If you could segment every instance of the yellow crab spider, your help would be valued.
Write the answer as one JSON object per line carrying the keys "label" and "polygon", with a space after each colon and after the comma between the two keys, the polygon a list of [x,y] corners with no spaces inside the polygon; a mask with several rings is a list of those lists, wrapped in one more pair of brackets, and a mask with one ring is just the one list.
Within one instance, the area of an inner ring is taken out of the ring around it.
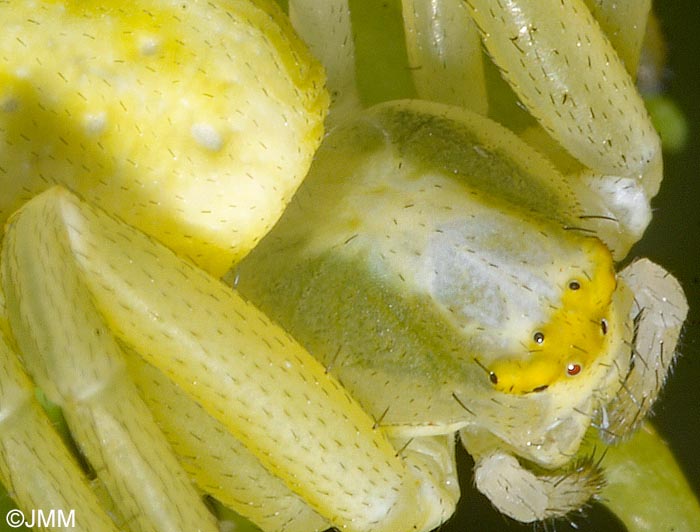
{"label": "yellow crab spider", "polygon": [[[322,71],[276,7],[263,0],[195,2],[141,0],[127,9],[116,2],[43,1],[0,2],[3,30],[0,41],[0,219],[5,223],[0,270],[0,480],[22,508],[75,508],[76,528],[84,530],[217,530],[217,523],[200,498],[210,494],[268,531],[429,531],[450,517],[459,494],[453,459],[456,431],[476,462],[476,484],[502,512],[524,522],[545,519],[578,508],[598,490],[596,469],[567,470],[589,425],[596,422],[611,439],[627,434],[645,417],[663,382],[687,308],[681,289],[671,275],[641,259],[615,274],[613,259],[622,259],[650,221],[649,201],[662,179],[659,144],[628,74],[634,71],[649,2],[630,2],[612,12],[595,6],[628,71],[582,1],[404,1],[403,16],[419,101],[390,102],[363,112],[355,86],[350,18],[347,2],[289,1],[294,27],[325,66],[333,103],[326,137],[306,183],[274,232],[255,247],[280,216],[305,174],[320,140],[327,102]],[[479,39],[540,125],[517,133],[556,160],[554,164],[490,118]],[[89,480],[33,399],[35,385],[62,408],[73,438],[95,475]],[[236,271],[237,286],[287,331],[217,279],[255,248]],[[465,231],[464,216],[480,219],[479,230]],[[620,12],[635,31],[618,32]]]}
{"label": "yellow crab spider", "polygon": [[[291,2],[290,12],[298,30],[327,67],[332,97],[331,130],[318,152],[309,175],[277,226],[236,270],[237,288],[290,331],[333,372],[369,412],[381,413],[381,424],[389,434],[411,439],[459,431],[463,443],[476,462],[475,483],[502,512],[525,523],[563,514],[582,505],[601,486],[595,467],[565,470],[592,421],[609,442],[630,434],[646,415],[664,380],[687,308],[681,288],[662,268],[640,259],[615,274],[613,261],[623,259],[650,221],[649,203],[661,180],[661,147],[632,82],[649,4],[620,3],[610,12],[596,2],[597,21],[582,2],[402,2],[408,55],[419,100],[388,102],[361,112],[355,88],[350,20],[345,2]],[[482,117],[489,109],[478,37],[519,98],[540,124],[514,133]],[[615,28],[619,55],[599,27]],[[636,30],[621,36],[620,21],[626,18]],[[523,142],[523,138],[551,157],[554,164]],[[322,19],[334,21],[331,26],[310,22]],[[534,471],[527,463],[553,472]]]}

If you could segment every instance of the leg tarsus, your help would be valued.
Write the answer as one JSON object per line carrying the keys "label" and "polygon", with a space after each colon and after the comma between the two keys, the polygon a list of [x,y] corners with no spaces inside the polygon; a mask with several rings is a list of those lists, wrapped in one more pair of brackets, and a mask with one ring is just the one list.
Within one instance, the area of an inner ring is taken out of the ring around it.
{"label": "leg tarsus", "polygon": [[602,489],[603,481],[602,473],[598,465],[591,460],[576,463],[567,471],[538,474],[522,466],[516,457],[503,451],[496,451],[480,457],[476,460],[475,473],[475,482],[478,489],[485,494],[499,511],[521,522],[534,522],[563,516],[582,507]]}
{"label": "leg tarsus", "polygon": [[420,485],[420,504],[424,506],[424,513],[426,517],[422,530],[429,531],[437,528],[453,514],[460,496],[460,490],[455,461],[455,434],[449,434],[440,436],[424,437],[418,437],[408,440],[392,439],[392,442]]}
{"label": "leg tarsus", "polygon": [[618,281],[626,284],[635,296],[635,301],[630,310],[629,319],[634,329],[632,341],[630,346],[631,356],[628,370],[621,378],[619,391],[606,408],[606,415],[600,414],[601,437],[608,441],[615,441],[632,432],[646,417],[659,393],[674,362],[676,346],[682,326],[688,311],[688,306],[684,293],[677,280],[662,268],[647,259],[640,259],[627,266],[618,276]]}

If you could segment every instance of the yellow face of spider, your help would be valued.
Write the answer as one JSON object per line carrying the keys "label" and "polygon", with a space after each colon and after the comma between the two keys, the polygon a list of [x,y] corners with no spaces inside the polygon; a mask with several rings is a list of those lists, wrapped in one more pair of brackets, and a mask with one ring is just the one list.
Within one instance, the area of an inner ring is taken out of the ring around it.
{"label": "yellow face of spider", "polygon": [[542,391],[556,383],[568,379],[581,377],[597,358],[607,350],[607,334],[611,317],[610,306],[613,292],[616,285],[612,259],[607,248],[597,240],[587,239],[584,251],[592,266],[591,272],[571,278],[562,289],[561,306],[553,310],[549,320],[532,333],[526,345],[528,356],[499,359],[489,367],[489,376],[496,389],[503,392],[517,394]]}

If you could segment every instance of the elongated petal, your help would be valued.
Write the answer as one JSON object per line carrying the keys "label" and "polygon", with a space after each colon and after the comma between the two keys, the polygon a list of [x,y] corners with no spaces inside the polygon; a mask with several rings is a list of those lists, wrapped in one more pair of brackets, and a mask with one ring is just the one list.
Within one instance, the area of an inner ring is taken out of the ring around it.
{"label": "elongated petal", "polygon": [[[121,222],[78,201],[76,197],[57,187],[28,202],[13,222],[7,240],[17,226],[17,242],[27,242],[43,231],[41,242],[58,241],[52,263],[80,272],[80,289],[89,293],[88,298],[116,336],[164,373],[249,448],[259,461],[333,524],[353,531],[401,529],[416,526],[421,529],[424,511],[414,500],[419,483],[411,476],[382,432],[323,366],[265,316],[216,279],[173,254],[170,250]],[[44,244],[26,246],[41,255]],[[5,248],[5,254],[15,257],[14,245]]]}
{"label": "elongated petal", "polygon": [[649,197],[656,194],[661,178],[661,153],[660,142],[628,72],[582,0],[551,0],[503,1],[501,10],[493,11],[486,0],[467,0],[472,16],[482,32],[484,43],[491,56],[522,101],[548,132],[582,163],[597,172],[606,175],[632,177],[641,181]]}
{"label": "elongated petal", "polygon": [[207,414],[201,406],[183,393],[181,389],[130,349],[126,349],[130,372],[162,430],[173,446],[185,470],[204,492],[212,495],[223,504],[249,519],[265,530],[292,532],[313,532],[326,530],[331,526],[287,487],[281,480],[270,473],[244,445],[230,434],[222,424]]}
{"label": "elongated petal", "polygon": [[482,49],[477,29],[470,17],[462,0],[443,0],[427,2],[423,1],[403,0],[403,16],[406,34],[407,51],[418,96],[422,99],[461,106],[483,115],[487,115],[488,105],[482,60]]}
{"label": "elongated petal", "polygon": [[117,528],[100,506],[84,475],[34,398],[34,386],[23,371],[4,335],[0,333],[0,481],[9,491],[29,520],[31,510],[60,511],[64,518],[69,519],[72,511],[74,530],[89,532],[116,532]]}
{"label": "elongated petal", "polygon": [[641,51],[652,3],[651,0],[616,0],[612,1],[590,0],[585,0],[587,5],[606,34],[631,75],[636,76]]}
{"label": "elongated petal", "polygon": [[340,121],[349,114],[357,112],[361,106],[357,92],[355,70],[355,49],[348,0],[290,0],[289,5],[290,17],[296,30],[304,41],[309,45],[312,52],[324,65],[328,76],[328,87],[331,93],[332,108],[329,119],[334,123]]}
{"label": "elongated petal", "polygon": [[129,528],[136,531],[215,531],[216,524],[173,455],[171,450],[133,384],[126,377],[125,365],[116,342],[98,313],[73,261],[66,229],[56,209],[38,212],[28,208],[11,219],[3,242],[2,257],[2,279],[10,325],[28,371],[51,400],[62,407],[71,430],[86,457],[129,521]]}

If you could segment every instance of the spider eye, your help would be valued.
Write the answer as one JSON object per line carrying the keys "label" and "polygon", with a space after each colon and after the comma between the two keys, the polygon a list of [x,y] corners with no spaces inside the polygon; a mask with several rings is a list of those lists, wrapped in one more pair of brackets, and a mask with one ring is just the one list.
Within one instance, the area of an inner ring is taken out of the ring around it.
{"label": "spider eye", "polygon": [[606,335],[608,331],[608,323],[606,319],[602,319],[601,322],[601,328],[603,335]]}
{"label": "spider eye", "polygon": [[533,340],[538,344],[542,344],[544,341],[545,337],[543,333],[538,331],[533,335]]}
{"label": "spider eye", "polygon": [[580,282],[576,280],[571,280],[568,284],[569,289],[575,291],[580,289],[581,287]]}
{"label": "spider eye", "polygon": [[570,376],[574,376],[580,373],[582,368],[580,364],[574,363],[569,363],[567,366],[566,370],[568,375]]}

